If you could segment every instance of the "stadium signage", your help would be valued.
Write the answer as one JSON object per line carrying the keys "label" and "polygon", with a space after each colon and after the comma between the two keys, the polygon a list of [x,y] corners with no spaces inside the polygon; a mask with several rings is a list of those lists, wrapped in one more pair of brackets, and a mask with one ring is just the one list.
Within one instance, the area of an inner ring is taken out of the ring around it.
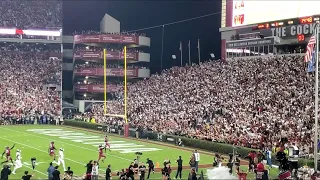
{"label": "stadium signage", "polygon": [[313,33],[316,25],[315,23],[311,24],[304,24],[289,26],[286,27],[270,28],[272,35],[272,36],[285,37],[289,37],[296,36],[300,34],[305,34],[303,35],[311,34]]}
{"label": "stadium signage", "polygon": [[74,41],[76,44],[83,43],[114,43],[131,44],[138,44],[138,36],[127,35],[123,35],[105,34],[101,34],[99,35],[75,35],[74,37]]}
{"label": "stadium signage", "polygon": [[[79,51],[81,52],[76,52],[74,55],[76,59],[92,60],[99,59],[103,59],[103,52],[101,51]],[[107,51],[106,58],[106,59],[111,60],[123,60],[124,58],[124,53],[122,52],[117,52]],[[136,60],[138,55],[136,54],[138,53],[127,53],[127,60]]]}
{"label": "stadium signage", "polygon": [[[75,91],[77,92],[81,92],[85,93],[89,92],[96,93],[103,93],[104,91],[104,85],[102,84],[98,85],[94,84],[83,84],[79,85],[75,85]],[[110,92],[114,92],[118,91],[120,86],[112,85],[107,85],[107,91]]]}
{"label": "stadium signage", "polygon": [[244,40],[229,42],[226,43],[226,47],[229,48],[239,48],[243,47],[258,46],[262,46],[273,45],[274,43],[274,39],[272,38],[267,38],[265,39],[258,39]]}
{"label": "stadium signage", "polygon": [[167,138],[167,141],[174,142],[176,140],[172,138]]}
{"label": "stadium signage", "polygon": [[[75,75],[84,76],[104,76],[104,69],[102,68],[78,68],[76,69],[75,70]],[[118,76],[122,76],[124,75],[124,71],[123,69],[113,68],[108,68],[106,74],[107,72],[107,76],[112,76],[116,77]],[[138,77],[138,69],[127,69],[127,76],[134,77]]]}
{"label": "stadium signage", "polygon": [[157,134],[157,139],[158,141],[162,141],[163,139],[163,138],[162,134]]}

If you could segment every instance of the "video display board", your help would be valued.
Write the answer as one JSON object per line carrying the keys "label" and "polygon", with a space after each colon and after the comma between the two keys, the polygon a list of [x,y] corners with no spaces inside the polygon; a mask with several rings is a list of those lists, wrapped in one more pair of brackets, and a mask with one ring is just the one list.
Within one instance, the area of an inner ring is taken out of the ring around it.
{"label": "video display board", "polygon": [[279,0],[260,0],[256,1],[250,0],[233,0],[232,15],[232,25],[233,27],[253,24],[257,24],[263,22],[277,21],[277,20],[294,18],[310,16],[320,14],[320,1],[316,1],[308,0],[304,1],[302,0],[293,1],[283,0],[277,1]]}

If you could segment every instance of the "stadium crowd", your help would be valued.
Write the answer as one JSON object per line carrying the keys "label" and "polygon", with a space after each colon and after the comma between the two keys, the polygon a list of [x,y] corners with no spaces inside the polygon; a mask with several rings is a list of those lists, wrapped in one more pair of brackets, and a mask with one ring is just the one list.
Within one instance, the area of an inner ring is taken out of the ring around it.
{"label": "stadium crowd", "polygon": [[29,28],[58,28],[62,27],[62,3],[60,0],[42,1],[20,1],[2,0],[0,3],[0,10],[1,14],[0,19],[0,27],[8,27]]}
{"label": "stadium crowd", "polygon": [[55,89],[47,88],[47,82],[56,83],[62,82],[60,78],[56,79],[58,74],[61,73],[61,60],[53,57],[49,58],[48,53],[51,50],[45,50],[40,45],[36,46],[31,45],[12,44],[5,46],[0,48],[0,62],[1,60],[0,71],[1,75],[0,80],[0,100],[1,104],[0,111],[1,118],[20,118],[25,115],[39,115],[44,114],[55,115],[59,115],[60,111],[60,95]]}
{"label": "stadium crowd", "polygon": [[[226,63],[217,61],[211,61],[197,65],[182,67],[174,67],[150,78],[133,84],[128,87],[128,115],[132,125],[138,127],[149,130],[164,133],[175,134],[213,141],[224,142],[247,147],[260,148],[273,146],[282,138],[287,138],[291,143],[295,143],[307,152],[312,152],[313,145],[312,140],[313,117],[314,105],[312,101],[313,95],[313,75],[307,73],[302,56],[297,55],[279,56],[280,57],[268,56],[255,58],[231,60]],[[115,114],[123,114],[123,92],[118,92],[118,99],[108,103],[108,112]],[[103,104],[94,104],[90,116],[94,116],[97,121],[105,121],[112,124],[121,122],[114,118],[110,121],[103,116]]]}

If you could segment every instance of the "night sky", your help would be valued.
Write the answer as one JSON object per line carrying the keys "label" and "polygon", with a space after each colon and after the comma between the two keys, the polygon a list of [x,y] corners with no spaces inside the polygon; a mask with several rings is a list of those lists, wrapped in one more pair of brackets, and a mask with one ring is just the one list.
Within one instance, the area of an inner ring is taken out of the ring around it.
{"label": "night sky", "polygon": [[[123,1],[119,0],[107,1],[103,0],[97,1],[64,1],[63,2],[63,26],[64,34],[70,34],[75,31],[88,30],[99,30],[100,22],[106,12],[116,19],[121,22],[121,30],[126,30],[128,31],[173,22],[204,15],[219,12],[221,11],[221,1],[217,0],[205,1],[206,0],[164,1]],[[163,68],[170,68],[174,63],[171,57],[172,53],[178,56],[175,65],[180,65],[179,41],[183,41],[183,58],[184,64],[188,62],[188,41],[191,40],[191,60],[198,63],[197,46],[197,39],[200,39],[202,60],[208,60],[210,57],[209,53],[214,53],[219,59],[220,55],[220,36],[219,29],[221,21],[221,14],[219,14],[199,19],[168,26],[165,26],[163,64]],[[161,48],[161,39],[162,27],[148,30],[140,31],[146,33],[151,39],[151,47],[145,51],[151,53],[151,63],[150,65],[152,72],[157,72],[160,70]]]}

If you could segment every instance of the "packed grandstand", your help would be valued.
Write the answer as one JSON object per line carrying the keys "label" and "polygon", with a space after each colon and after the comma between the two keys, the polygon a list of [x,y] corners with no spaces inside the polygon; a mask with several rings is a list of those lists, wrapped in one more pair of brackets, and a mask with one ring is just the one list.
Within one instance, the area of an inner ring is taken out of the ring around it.
{"label": "packed grandstand", "polygon": [[16,1],[4,0],[0,2],[0,10],[1,14],[0,21],[0,27],[8,27],[29,28],[62,28],[62,1],[57,0],[45,1]]}
{"label": "packed grandstand", "polygon": [[42,45],[29,44],[1,43],[0,56],[1,66],[0,71],[1,75],[0,80],[0,96],[1,104],[0,111],[3,118],[9,117],[12,118],[20,118],[23,116],[47,114],[56,116],[60,114],[61,99],[60,94],[54,87],[54,89],[50,88],[50,84],[59,85],[61,84],[61,58],[55,57],[50,57],[50,52],[59,52],[58,50]]}
{"label": "packed grandstand", "polygon": [[[217,61],[211,61],[184,67],[174,67],[164,71],[160,74],[153,75],[150,79],[143,80],[128,86],[128,113],[130,125],[153,131],[180,135],[213,141],[222,142],[253,148],[260,148],[273,146],[282,138],[286,137],[290,142],[294,142],[305,149],[306,153],[313,152],[312,133],[312,114],[314,109],[312,105],[313,91],[313,75],[305,72],[305,64],[301,55],[283,55],[279,56],[269,56],[255,57],[244,60],[240,58],[231,60],[227,62]],[[106,118],[103,114],[103,103],[95,103],[91,112],[85,113],[87,117],[94,117],[100,123],[123,123],[117,118]],[[123,92],[119,92],[119,98],[107,103],[108,112],[116,114],[123,114]],[[273,132],[281,132],[276,134]]]}

